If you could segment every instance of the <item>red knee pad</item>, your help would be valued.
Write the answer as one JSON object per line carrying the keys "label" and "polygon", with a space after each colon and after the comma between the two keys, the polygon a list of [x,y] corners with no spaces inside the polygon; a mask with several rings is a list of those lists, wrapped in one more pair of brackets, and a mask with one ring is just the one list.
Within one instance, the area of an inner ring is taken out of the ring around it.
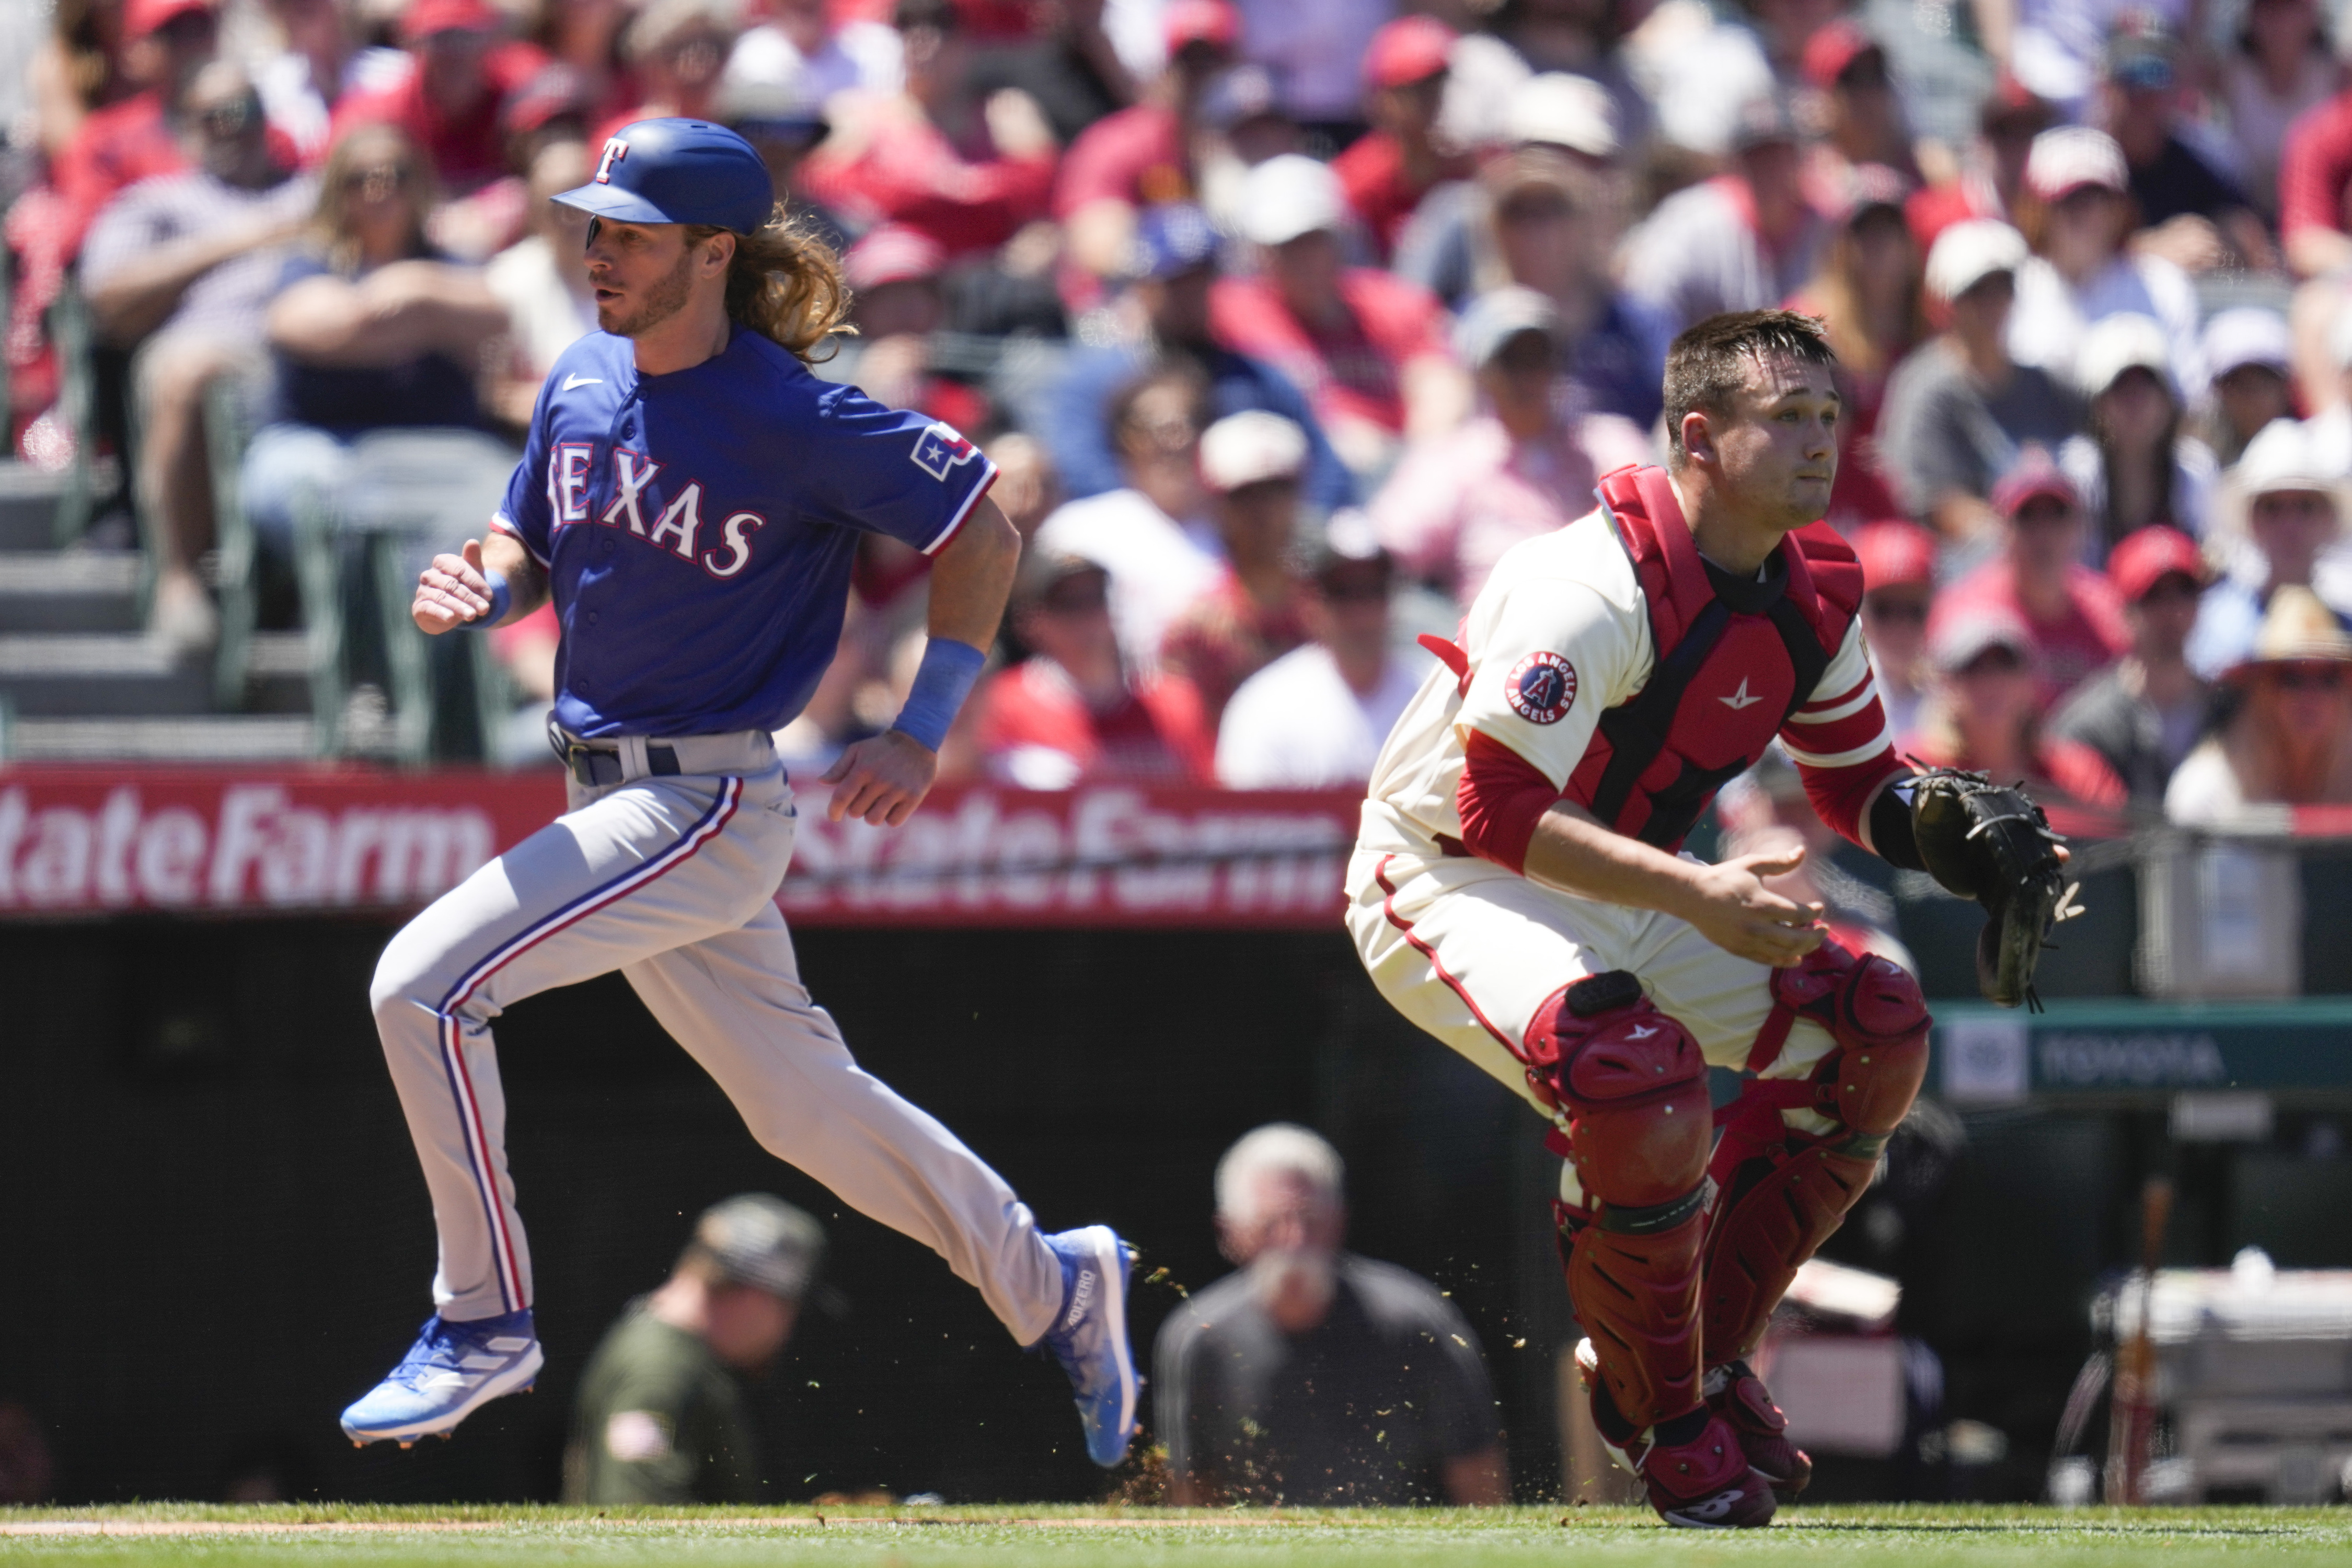
{"label": "red knee pad", "polygon": [[[1928,1062],[1929,1013],[1915,977],[1899,966],[1877,955],[1856,956],[1835,942],[1827,942],[1795,967],[1772,971],[1770,984],[1776,1006],[1768,1031],[1777,1036],[1770,1054],[1776,1054],[1791,1018],[1803,1016],[1822,1026],[1840,1047],[1813,1076],[1811,1108],[1862,1134],[1890,1134],[1909,1110],[1922,1084]],[[1751,1055],[1751,1068],[1763,1066]]]}
{"label": "red knee pad", "polygon": [[1557,994],[1539,1009],[1526,1038],[1530,1079],[1549,1100],[1569,1111],[1571,1156],[1587,1194],[1616,1209],[1646,1209],[1681,1200],[1704,1180],[1713,1133],[1705,1062],[1690,1032],[1654,1006],[1631,974],[1617,971],[1582,980]]}

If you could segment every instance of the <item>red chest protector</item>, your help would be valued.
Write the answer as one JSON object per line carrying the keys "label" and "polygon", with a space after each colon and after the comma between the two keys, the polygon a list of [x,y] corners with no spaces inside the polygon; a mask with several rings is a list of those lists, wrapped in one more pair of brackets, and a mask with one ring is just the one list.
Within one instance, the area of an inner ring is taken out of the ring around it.
{"label": "red chest protector", "polygon": [[1816,522],[1788,536],[1764,582],[1734,584],[1710,578],[1664,469],[1639,466],[1604,475],[1598,492],[1643,591],[1656,658],[1643,690],[1601,715],[1594,738],[1564,792],[1613,830],[1672,852],[1680,844],[1724,784],[1756,763],[1790,715],[1810,700],[1848,632],[1864,587],[1856,557],[1831,527]]}

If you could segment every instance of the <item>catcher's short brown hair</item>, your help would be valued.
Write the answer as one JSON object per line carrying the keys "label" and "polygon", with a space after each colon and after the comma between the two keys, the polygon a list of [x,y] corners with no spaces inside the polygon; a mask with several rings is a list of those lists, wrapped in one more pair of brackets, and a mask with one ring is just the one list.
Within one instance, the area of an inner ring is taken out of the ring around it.
{"label": "catcher's short brown hair", "polygon": [[1664,412],[1671,466],[1680,467],[1686,458],[1680,432],[1684,419],[1692,411],[1724,412],[1731,396],[1747,384],[1752,367],[1775,356],[1787,355],[1811,363],[1832,367],[1838,363],[1821,321],[1789,310],[1719,313],[1701,321],[1678,334],[1668,350],[1664,378]]}

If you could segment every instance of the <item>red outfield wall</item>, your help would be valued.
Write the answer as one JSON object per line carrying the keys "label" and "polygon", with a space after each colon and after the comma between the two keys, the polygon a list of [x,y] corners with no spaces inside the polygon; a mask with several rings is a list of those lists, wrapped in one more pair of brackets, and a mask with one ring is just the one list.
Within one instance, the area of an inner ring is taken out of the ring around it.
{"label": "red outfield wall", "polygon": [[[564,805],[560,775],[453,770],[409,773],[376,770],[23,767],[0,771],[0,916],[70,917],[133,910],[242,914],[401,909],[423,904],[557,815]],[[1244,793],[1179,787],[1111,785],[1036,794],[980,785],[941,786],[910,823],[892,830],[824,820],[824,785],[801,791],[799,842],[778,902],[798,924],[1318,927],[1337,921],[1344,857],[1354,837],[1359,797],[1352,793]]]}

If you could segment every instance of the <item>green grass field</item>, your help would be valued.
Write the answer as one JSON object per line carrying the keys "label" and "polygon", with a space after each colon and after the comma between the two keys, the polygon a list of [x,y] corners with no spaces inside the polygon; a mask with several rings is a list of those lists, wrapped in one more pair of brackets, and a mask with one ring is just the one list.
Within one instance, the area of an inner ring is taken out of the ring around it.
{"label": "green grass field", "polygon": [[1613,1509],[1331,1512],[1165,1510],[1026,1506],[605,1511],[538,1507],[236,1507],[164,1505],[82,1510],[0,1510],[0,1558],[63,1563],[342,1563],[362,1568],[416,1563],[516,1564],[873,1564],[879,1568],[1141,1565],[1183,1568],[1380,1564],[1380,1568],[1499,1568],[1527,1564],[1656,1568],[1743,1563],[1833,1568],[1898,1563],[1907,1568],[2121,1568],[2126,1564],[2352,1564],[2352,1510],[2242,1508],[2122,1512],[2021,1508],[1839,1506],[1786,1510],[1774,1530],[1735,1535],[1668,1531],[1644,1514]]}

